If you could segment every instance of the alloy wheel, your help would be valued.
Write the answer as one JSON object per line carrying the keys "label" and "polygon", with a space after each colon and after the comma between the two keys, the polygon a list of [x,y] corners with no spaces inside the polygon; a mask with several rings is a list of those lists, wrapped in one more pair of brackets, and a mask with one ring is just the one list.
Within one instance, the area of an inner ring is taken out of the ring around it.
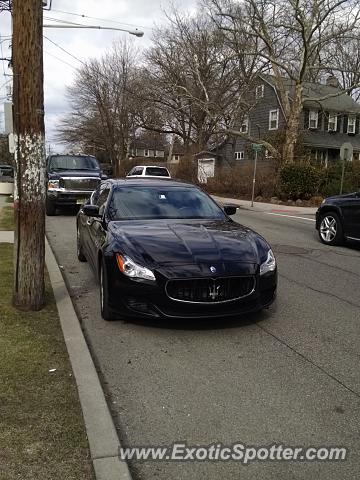
{"label": "alloy wheel", "polygon": [[336,236],[337,232],[337,224],[336,220],[333,216],[329,215],[325,216],[321,222],[320,228],[320,232],[321,238],[325,241],[323,242],[329,243],[333,241]]}

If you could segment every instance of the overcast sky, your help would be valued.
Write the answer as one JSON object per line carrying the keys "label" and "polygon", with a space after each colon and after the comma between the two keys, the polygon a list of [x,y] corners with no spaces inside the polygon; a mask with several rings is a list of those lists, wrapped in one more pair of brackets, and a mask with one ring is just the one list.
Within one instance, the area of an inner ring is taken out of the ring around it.
{"label": "overcast sky", "polygon": [[[101,1],[91,0],[52,0],[52,11],[44,11],[44,24],[54,23],[53,19],[59,19],[82,24],[97,25],[120,28],[138,29],[144,31],[144,37],[138,38],[124,32],[78,29],[64,29],[44,28],[44,35],[79,59],[84,60],[95,57],[99,57],[109,49],[115,39],[125,36],[133,38],[137,46],[142,49],[150,45],[151,41],[152,27],[165,21],[164,10],[169,10],[173,2],[169,0],[105,0]],[[78,61],[44,38],[44,67],[46,142],[58,151],[63,148],[55,145],[54,134],[59,119],[69,108],[65,95],[67,86],[71,84],[76,70],[81,65]],[[9,57],[11,53],[9,48],[11,29],[10,15],[6,13],[0,13],[1,57]],[[11,73],[6,62],[0,62],[0,105],[5,100],[6,90],[4,83],[10,80],[11,85],[11,77],[4,76]],[[175,4],[180,5],[183,10],[194,11],[198,0],[178,0]],[[0,131],[4,131],[2,105],[0,116]],[[70,13],[100,18],[101,20],[78,17]]]}

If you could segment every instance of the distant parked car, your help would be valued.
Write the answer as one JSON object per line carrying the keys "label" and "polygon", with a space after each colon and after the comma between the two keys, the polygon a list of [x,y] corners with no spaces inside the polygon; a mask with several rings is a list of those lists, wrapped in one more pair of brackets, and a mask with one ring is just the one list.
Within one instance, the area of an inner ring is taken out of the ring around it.
{"label": "distant parked car", "polygon": [[47,185],[46,208],[46,215],[51,216],[56,214],[56,208],[62,206],[70,206],[81,205],[86,202],[92,193],[97,187],[102,179],[108,178],[103,174],[95,157],[88,155],[68,154],[60,155],[56,154],[48,157],[47,162]]}
{"label": "distant parked car", "polygon": [[0,165],[0,177],[9,177],[13,178],[14,176],[14,167],[10,165]]}
{"label": "distant parked car", "polygon": [[341,244],[347,239],[360,241],[360,192],[334,196],[325,199],[319,208],[316,213],[316,228],[318,231],[320,240],[325,244],[330,245],[337,245]]}
{"label": "distant parked car", "polygon": [[0,165],[0,195],[9,195],[13,194],[14,188],[14,168],[10,165]]}
{"label": "distant parked car", "polygon": [[134,166],[127,175],[127,177],[141,177],[162,178],[171,178],[170,174],[167,168],[166,167],[158,166]]}

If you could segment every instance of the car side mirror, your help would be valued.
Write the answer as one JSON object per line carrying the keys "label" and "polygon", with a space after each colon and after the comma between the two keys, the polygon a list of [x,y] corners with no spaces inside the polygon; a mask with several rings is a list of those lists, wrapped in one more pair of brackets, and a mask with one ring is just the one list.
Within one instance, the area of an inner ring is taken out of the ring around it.
{"label": "car side mirror", "polygon": [[100,213],[99,212],[99,207],[100,206],[87,204],[83,206],[82,210],[84,214],[90,217],[101,217]]}
{"label": "car side mirror", "polygon": [[233,205],[224,205],[223,208],[224,212],[228,215],[230,216],[236,214],[237,208],[237,206]]}

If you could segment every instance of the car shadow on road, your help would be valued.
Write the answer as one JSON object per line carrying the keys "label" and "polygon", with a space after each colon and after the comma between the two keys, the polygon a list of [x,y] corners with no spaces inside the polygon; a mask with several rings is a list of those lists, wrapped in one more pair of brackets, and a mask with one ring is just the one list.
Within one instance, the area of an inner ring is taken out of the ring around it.
{"label": "car shadow on road", "polygon": [[237,316],[235,317],[207,319],[197,318],[193,319],[160,319],[144,318],[122,319],[122,323],[132,324],[151,328],[155,328],[175,330],[218,330],[234,328],[245,327],[269,320],[276,314],[276,305],[274,304],[269,309],[265,309],[261,311]]}

